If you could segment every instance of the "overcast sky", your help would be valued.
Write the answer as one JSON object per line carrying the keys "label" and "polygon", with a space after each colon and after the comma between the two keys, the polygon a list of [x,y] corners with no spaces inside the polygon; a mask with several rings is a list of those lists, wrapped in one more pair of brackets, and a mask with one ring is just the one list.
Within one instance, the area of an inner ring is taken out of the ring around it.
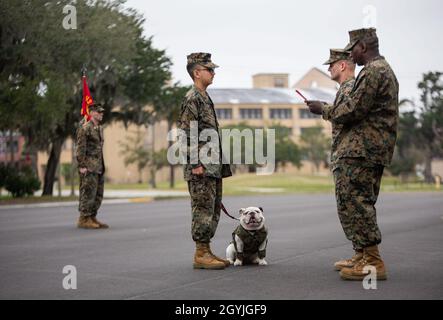
{"label": "overcast sky", "polygon": [[[331,0],[327,1],[313,0],[303,1],[284,0],[128,0],[125,6],[136,8],[146,18],[145,31],[146,36],[154,36],[154,46],[165,50],[174,63],[172,70],[175,81],[179,81],[183,84],[192,84],[186,72],[186,55],[192,52],[210,52],[215,63],[220,65],[212,88],[250,88],[252,84],[251,75],[258,73],[289,73],[291,86],[312,67],[317,67],[326,72],[328,67],[321,65],[328,57],[330,48],[344,47],[348,41],[348,31],[375,24],[380,42],[380,50],[394,69],[400,84],[400,98],[418,98],[417,82],[422,78],[422,73],[430,71],[443,71],[443,0],[391,0],[387,1],[367,0]],[[377,15],[372,14],[374,7]]]}

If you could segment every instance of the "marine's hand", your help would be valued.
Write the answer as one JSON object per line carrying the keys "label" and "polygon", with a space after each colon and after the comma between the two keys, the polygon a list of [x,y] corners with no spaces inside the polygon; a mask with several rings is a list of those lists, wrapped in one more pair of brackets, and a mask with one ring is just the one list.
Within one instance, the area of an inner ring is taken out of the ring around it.
{"label": "marine's hand", "polygon": [[204,173],[204,168],[203,166],[199,166],[199,167],[192,169],[192,174],[197,175],[203,175]]}
{"label": "marine's hand", "polygon": [[323,103],[320,101],[311,100],[307,100],[306,103],[308,106],[311,113],[318,114],[322,114],[323,107]]}
{"label": "marine's hand", "polygon": [[80,168],[79,170],[81,174],[83,174],[87,172],[88,171],[87,168]]}

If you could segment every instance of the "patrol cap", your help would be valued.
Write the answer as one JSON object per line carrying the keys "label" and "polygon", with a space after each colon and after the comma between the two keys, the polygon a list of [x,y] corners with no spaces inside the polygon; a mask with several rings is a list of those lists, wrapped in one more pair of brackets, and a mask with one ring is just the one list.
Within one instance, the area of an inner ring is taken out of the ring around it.
{"label": "patrol cap", "polygon": [[332,64],[337,61],[344,60],[349,60],[350,56],[349,53],[350,55],[349,51],[345,51],[344,49],[330,49],[330,55],[329,59],[322,65],[328,65]]}
{"label": "patrol cap", "polygon": [[211,60],[211,54],[209,53],[197,52],[199,53],[191,53],[191,54],[187,56],[187,63],[188,65],[193,64],[198,64],[208,68],[215,68],[219,67],[218,65],[214,64]]}
{"label": "patrol cap", "polygon": [[371,37],[376,37],[376,29],[374,28],[363,28],[361,29],[360,29],[349,31],[349,35],[350,41],[346,47],[343,49],[346,51],[351,51],[354,46],[361,40]]}
{"label": "patrol cap", "polygon": [[93,104],[89,106],[89,111],[92,112],[90,111],[95,111],[101,113],[105,112],[104,111],[104,108],[100,105],[102,104]]}

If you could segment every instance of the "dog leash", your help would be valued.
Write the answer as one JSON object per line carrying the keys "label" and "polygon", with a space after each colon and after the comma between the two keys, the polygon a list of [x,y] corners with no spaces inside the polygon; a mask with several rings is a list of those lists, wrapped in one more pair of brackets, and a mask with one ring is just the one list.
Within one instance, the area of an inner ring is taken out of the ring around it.
{"label": "dog leash", "polygon": [[232,219],[236,220],[240,220],[237,218],[236,218],[229,214],[227,210],[223,204],[222,202],[221,204],[221,208],[226,215]]}

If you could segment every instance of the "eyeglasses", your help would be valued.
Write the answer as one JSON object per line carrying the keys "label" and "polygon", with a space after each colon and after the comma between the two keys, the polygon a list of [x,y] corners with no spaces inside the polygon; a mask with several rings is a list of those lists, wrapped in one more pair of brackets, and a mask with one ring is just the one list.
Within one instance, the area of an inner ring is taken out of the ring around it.
{"label": "eyeglasses", "polygon": [[214,68],[201,68],[196,70],[205,70],[211,73],[215,73],[215,72]]}

